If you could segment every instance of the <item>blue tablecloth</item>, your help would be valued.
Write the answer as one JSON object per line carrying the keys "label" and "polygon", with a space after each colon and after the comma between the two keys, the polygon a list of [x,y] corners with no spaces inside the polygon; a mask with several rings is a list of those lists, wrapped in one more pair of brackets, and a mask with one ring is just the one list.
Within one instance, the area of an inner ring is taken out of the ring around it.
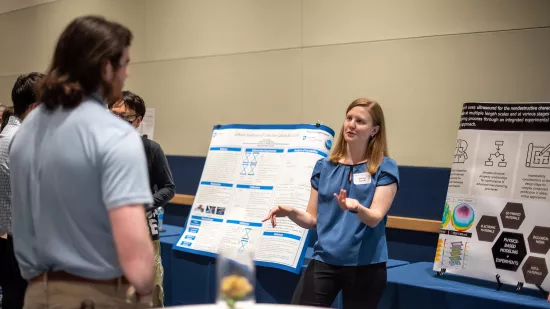
{"label": "blue tablecloth", "polygon": [[160,240],[161,244],[161,257],[164,270],[164,278],[163,282],[165,298],[165,306],[171,306],[175,304],[173,304],[172,287],[172,282],[173,273],[171,265],[172,255],[172,248],[173,244],[179,240],[179,236],[161,236]]}
{"label": "blue tablecloth", "polygon": [[394,268],[388,270],[388,285],[379,308],[396,308],[400,309],[413,308],[427,309],[432,308],[467,309],[481,308],[485,309],[490,308],[506,309],[519,308],[550,308],[550,305],[540,292],[523,288],[520,292],[515,292],[515,287],[505,286],[499,291],[495,290],[498,284],[449,274],[438,276],[432,271],[433,263],[421,262]]}
{"label": "blue tablecloth", "polygon": [[172,225],[163,224],[163,229],[165,230],[160,232],[160,235],[161,239],[163,237],[180,236],[184,229],[185,228],[181,227]]}
{"label": "blue tablecloth", "polygon": [[389,269],[396,267],[397,267],[410,264],[409,262],[405,261],[389,259],[386,264],[386,268]]}
{"label": "blue tablecloth", "polygon": [[[210,303],[214,302],[216,295],[216,278],[215,259],[208,257],[172,250],[172,245],[179,240],[179,234],[175,236],[161,236],[161,251],[164,269],[164,279],[165,301],[166,306]],[[295,288],[298,282],[300,275],[277,269],[266,267],[258,267],[255,287],[256,303],[273,303],[286,304],[290,303]],[[406,261],[388,260],[387,268],[391,268],[408,264]],[[313,252],[311,248],[307,248],[303,269],[305,268],[310,259]],[[332,308],[337,308],[342,299],[338,297]]]}

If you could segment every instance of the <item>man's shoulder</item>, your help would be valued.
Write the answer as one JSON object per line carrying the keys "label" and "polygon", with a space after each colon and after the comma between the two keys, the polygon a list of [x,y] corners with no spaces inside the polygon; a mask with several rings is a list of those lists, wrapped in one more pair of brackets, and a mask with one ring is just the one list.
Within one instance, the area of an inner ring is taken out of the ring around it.
{"label": "man's shoulder", "polygon": [[144,146],[146,150],[157,151],[162,148],[161,147],[160,144],[155,141],[143,136],[141,136]]}
{"label": "man's shoulder", "polygon": [[106,125],[116,127],[122,129],[132,129],[131,125],[112,114],[107,108],[94,101],[89,100],[85,100],[76,108],[74,112],[79,118],[83,118],[88,119],[83,122],[87,124],[95,123],[99,126],[104,126]]}
{"label": "man's shoulder", "polygon": [[3,160],[7,159],[11,145],[12,142],[16,132],[18,128],[15,128],[9,132],[8,133],[5,127],[3,131],[0,135],[0,160],[4,161]]}
{"label": "man's shoulder", "polygon": [[129,124],[110,113],[107,108],[96,101],[90,100],[85,100],[73,109],[69,110],[57,109],[53,111],[46,110],[44,106],[40,106],[25,119],[17,135],[24,132],[26,137],[32,137],[38,132],[46,130],[50,132],[49,137],[55,136],[62,137],[55,140],[66,144],[77,141],[87,144],[91,143],[95,143],[103,148],[107,145],[115,144],[127,138],[134,139],[138,135],[135,129]]}
{"label": "man's shoulder", "polygon": [[128,123],[115,116],[105,107],[93,101],[87,101],[85,100],[74,110],[70,124],[84,131],[89,131],[90,134],[112,138],[119,138],[126,136],[135,132],[135,129]]}
{"label": "man's shoulder", "polygon": [[74,127],[89,128],[101,127],[106,129],[114,127],[126,130],[132,129],[130,125],[110,113],[107,108],[96,101],[89,99],[84,99],[81,104],[73,109],[68,110],[59,108],[55,110],[46,110],[45,106],[41,105],[30,113],[25,120],[23,126],[28,126],[32,123],[47,123],[46,126],[51,125],[56,126],[61,125]]}
{"label": "man's shoulder", "polygon": [[20,125],[6,125],[0,134],[0,143],[10,143],[12,139],[16,133],[20,128]]}

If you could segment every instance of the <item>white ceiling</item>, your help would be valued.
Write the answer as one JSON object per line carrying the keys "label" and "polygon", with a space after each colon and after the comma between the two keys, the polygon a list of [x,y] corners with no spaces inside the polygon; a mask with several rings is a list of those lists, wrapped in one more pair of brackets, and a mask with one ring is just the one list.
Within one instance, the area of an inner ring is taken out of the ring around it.
{"label": "white ceiling", "polygon": [[6,13],[8,12],[26,8],[38,5],[45,3],[56,1],[59,1],[57,0],[0,0],[0,14]]}

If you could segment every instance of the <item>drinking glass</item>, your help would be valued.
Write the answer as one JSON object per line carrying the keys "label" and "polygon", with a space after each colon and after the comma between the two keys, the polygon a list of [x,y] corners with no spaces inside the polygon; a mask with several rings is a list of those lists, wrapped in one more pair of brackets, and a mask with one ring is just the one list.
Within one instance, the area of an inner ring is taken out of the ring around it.
{"label": "drinking glass", "polygon": [[233,309],[243,309],[252,308],[255,303],[255,295],[254,291],[255,281],[255,269],[253,255],[249,250],[225,249],[219,251],[216,261],[217,283],[217,303],[226,308]]}

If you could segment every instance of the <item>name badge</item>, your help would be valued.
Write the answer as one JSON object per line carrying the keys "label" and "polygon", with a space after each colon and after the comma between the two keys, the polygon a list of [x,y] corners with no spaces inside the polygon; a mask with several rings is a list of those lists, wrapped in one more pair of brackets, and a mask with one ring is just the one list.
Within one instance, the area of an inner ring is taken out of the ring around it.
{"label": "name badge", "polygon": [[371,183],[371,174],[366,172],[362,173],[357,173],[353,175],[353,180],[354,184],[358,185],[369,184]]}

